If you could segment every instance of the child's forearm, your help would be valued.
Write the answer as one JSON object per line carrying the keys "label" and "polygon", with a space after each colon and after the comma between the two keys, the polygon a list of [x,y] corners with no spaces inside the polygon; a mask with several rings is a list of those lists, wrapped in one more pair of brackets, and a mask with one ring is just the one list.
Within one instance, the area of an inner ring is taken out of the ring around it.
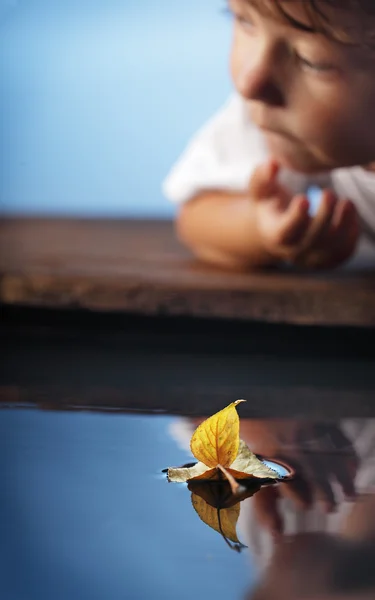
{"label": "child's forearm", "polygon": [[265,250],[257,228],[254,205],[248,195],[244,193],[234,193],[218,191],[208,191],[197,196],[181,207],[177,220],[177,232],[180,240],[200,258],[206,261],[227,267],[238,268],[255,268],[277,264],[277,260]]}

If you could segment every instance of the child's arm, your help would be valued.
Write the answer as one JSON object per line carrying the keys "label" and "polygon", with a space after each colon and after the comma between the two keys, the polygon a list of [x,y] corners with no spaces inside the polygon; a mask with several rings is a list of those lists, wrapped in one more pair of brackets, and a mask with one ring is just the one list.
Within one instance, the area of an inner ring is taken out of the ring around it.
{"label": "child's arm", "polygon": [[177,219],[176,226],[179,239],[198,257],[205,261],[226,267],[239,268],[259,267],[276,264],[278,262],[265,248],[257,227],[254,205],[250,200],[247,194],[232,192],[217,191],[204,192],[181,206]]}
{"label": "child's arm", "polygon": [[275,165],[269,170],[263,165],[269,156],[262,135],[249,119],[246,106],[240,97],[234,94],[225,105],[193,138],[163,184],[164,195],[181,207],[177,219],[177,230],[180,238],[196,255],[205,260],[222,266],[245,269],[275,265],[286,261],[304,268],[334,267],[348,258],[354,250],[358,235],[357,213],[351,203],[340,200],[332,193],[325,193],[316,216],[312,220],[308,214],[307,200],[303,193],[313,183],[325,186],[328,178],[312,177],[284,170],[281,174],[290,192],[283,188],[277,179],[278,169]]}
{"label": "child's arm", "polygon": [[180,238],[197,256],[209,262],[228,267],[239,268],[253,268],[276,265],[284,261],[306,268],[324,268],[336,266],[348,258],[354,251],[357,242],[359,230],[356,211],[351,202],[339,199],[330,191],[324,192],[318,213],[313,218],[308,215],[309,204],[306,196],[300,194],[292,197],[277,181],[278,165],[271,161],[254,170],[247,193],[216,191],[206,191],[196,196],[181,207],[177,220],[177,231]]}

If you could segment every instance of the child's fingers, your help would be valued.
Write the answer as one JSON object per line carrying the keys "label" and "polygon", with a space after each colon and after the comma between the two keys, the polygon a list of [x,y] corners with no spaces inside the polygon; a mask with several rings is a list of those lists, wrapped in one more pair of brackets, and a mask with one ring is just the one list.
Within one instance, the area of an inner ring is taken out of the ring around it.
{"label": "child's fingers", "polygon": [[287,210],[281,219],[279,236],[280,238],[280,243],[287,245],[295,244],[299,243],[302,238],[305,234],[309,226],[310,221],[309,210],[309,203],[307,197],[304,195],[297,195],[292,200]]}
{"label": "child's fingers", "polygon": [[357,212],[355,207],[353,203],[349,200],[343,200],[338,203],[332,221],[332,228],[333,232],[338,233],[345,235],[350,231],[359,229],[359,222]]}
{"label": "child's fingers", "polygon": [[356,246],[359,237],[360,229],[358,215],[354,204],[348,200],[343,200],[338,205],[332,222],[332,226],[330,234],[332,237],[332,244],[335,249],[337,255],[340,260],[344,260],[352,255]]}
{"label": "child's fingers", "polygon": [[329,233],[329,243],[336,253],[345,257],[353,252],[355,246],[359,236],[359,222],[356,209],[353,203],[348,200],[342,200],[337,204]]}
{"label": "child's fingers", "polygon": [[251,178],[249,185],[249,191],[250,195],[254,201],[265,199],[275,194],[275,191],[277,187],[277,178],[279,170],[279,166],[277,162],[273,160],[271,160],[266,163],[261,165],[256,168]]}
{"label": "child's fingers", "polygon": [[325,236],[317,237],[312,245],[306,248],[299,254],[295,261],[296,265],[314,269],[321,268],[334,268],[349,258],[354,252],[358,239],[360,230],[357,212],[353,203],[348,200],[341,200],[336,203],[334,213],[331,219],[330,227],[325,232]]}

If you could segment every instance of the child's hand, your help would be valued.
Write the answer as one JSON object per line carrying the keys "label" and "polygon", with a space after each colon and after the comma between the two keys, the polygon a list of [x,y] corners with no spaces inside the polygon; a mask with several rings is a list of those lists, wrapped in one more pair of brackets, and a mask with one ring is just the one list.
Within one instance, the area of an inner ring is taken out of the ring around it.
{"label": "child's hand", "polygon": [[249,190],[256,211],[257,227],[266,250],[277,259],[287,261],[299,267],[314,269],[335,267],[350,257],[354,252],[359,236],[359,226],[357,212],[352,202],[348,200],[338,199],[332,191],[325,190],[317,213],[313,218],[309,214],[309,201],[305,195],[290,196],[286,189],[277,181],[279,166],[274,160],[256,169],[250,181]]}

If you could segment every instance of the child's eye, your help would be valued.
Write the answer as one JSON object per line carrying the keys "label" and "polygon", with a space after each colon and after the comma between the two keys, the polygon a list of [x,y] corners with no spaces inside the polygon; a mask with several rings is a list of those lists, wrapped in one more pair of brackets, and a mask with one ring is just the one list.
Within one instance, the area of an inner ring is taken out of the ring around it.
{"label": "child's eye", "polygon": [[239,15],[234,15],[235,20],[240,24],[242,28],[249,31],[253,29],[254,28],[254,24],[253,23],[248,17],[244,17]]}
{"label": "child's eye", "polygon": [[249,31],[249,30],[253,29],[254,25],[253,22],[249,16],[245,16],[239,13],[238,13],[228,6],[224,9],[225,14],[229,15],[232,18],[244,29]]}
{"label": "child's eye", "polygon": [[297,57],[300,63],[303,67],[307,69],[315,72],[322,73],[328,72],[334,70],[334,66],[332,64],[326,63],[313,62],[302,56],[297,54]]}

